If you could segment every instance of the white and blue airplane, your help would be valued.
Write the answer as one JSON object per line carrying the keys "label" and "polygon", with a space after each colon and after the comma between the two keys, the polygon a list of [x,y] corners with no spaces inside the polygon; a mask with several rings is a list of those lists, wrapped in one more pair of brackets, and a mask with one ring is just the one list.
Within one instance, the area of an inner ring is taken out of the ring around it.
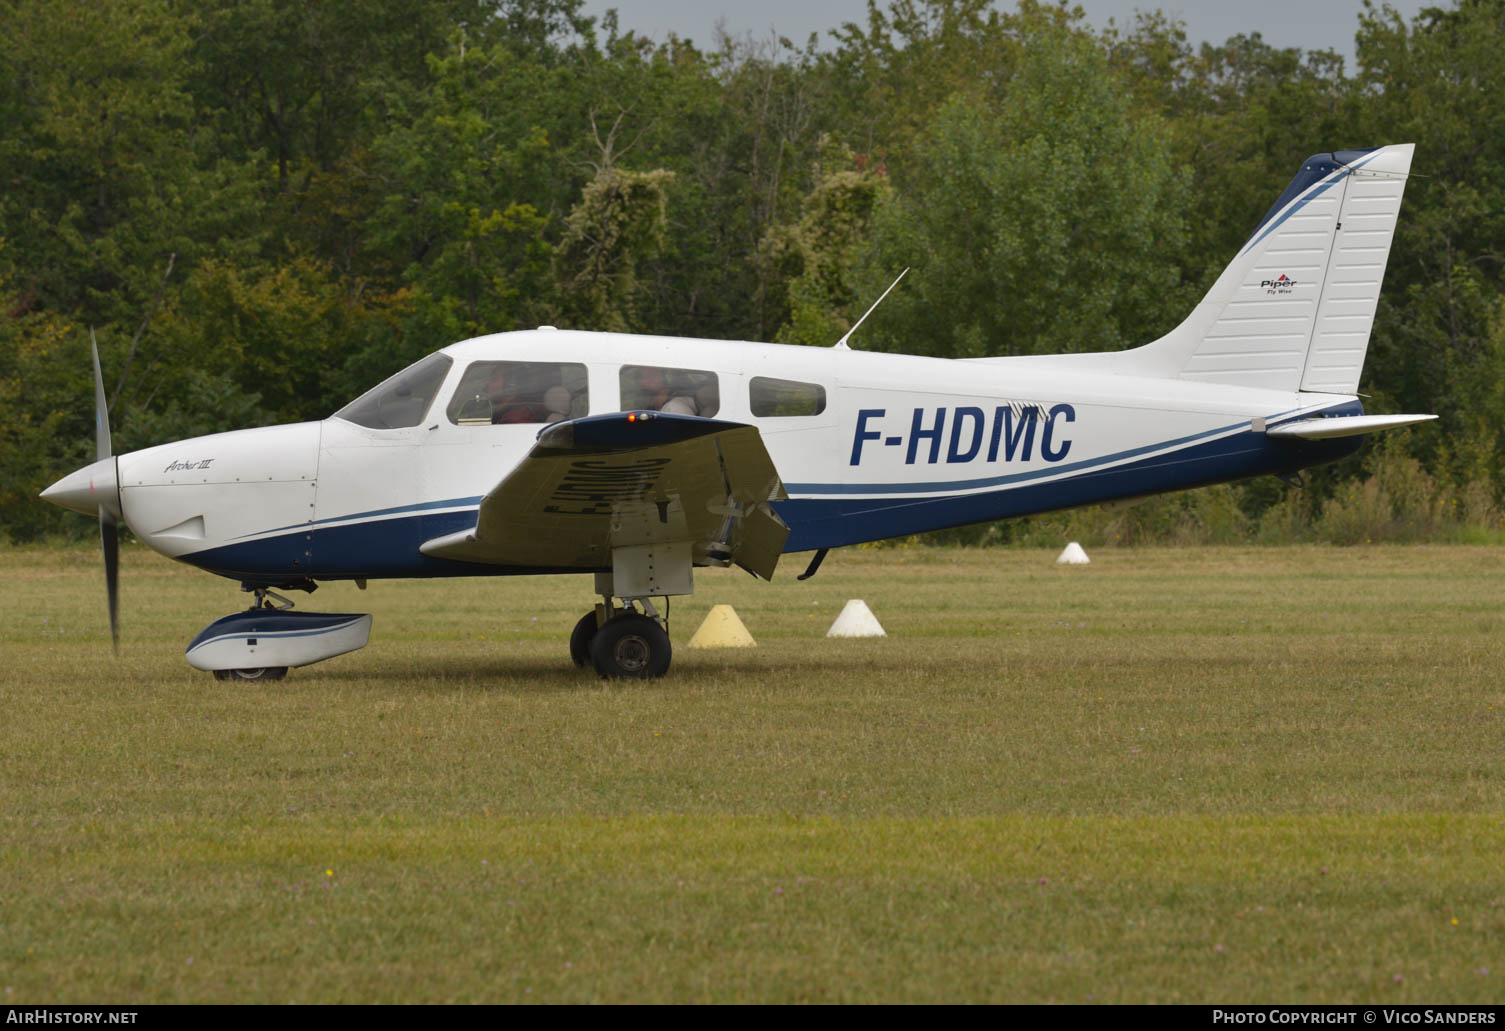
{"label": "white and blue airplane", "polygon": [[448,346],[389,378],[323,421],[231,431],[112,456],[96,348],[97,461],[49,486],[42,498],[101,520],[112,632],[117,634],[117,519],[155,551],[239,582],[256,604],[208,626],[189,645],[187,661],[224,679],[266,679],[366,644],[370,615],[291,612],[279,590],[313,590],[319,581],[593,572],[599,601],[572,632],[571,656],[608,677],[657,677],[669,668],[671,642],[655,600],[692,593],[694,567],[735,565],[769,579],[782,553],[815,551],[805,579],[833,547],[1268,474],[1284,475],[1355,452],[1365,434],[1436,417],[1430,415],[1366,415],[1356,394],[1413,151],[1412,144],[1314,155],[1307,161],[1197,307],[1164,338],[1124,352],[952,360],[831,348],[567,331],[548,328],[480,337]]}

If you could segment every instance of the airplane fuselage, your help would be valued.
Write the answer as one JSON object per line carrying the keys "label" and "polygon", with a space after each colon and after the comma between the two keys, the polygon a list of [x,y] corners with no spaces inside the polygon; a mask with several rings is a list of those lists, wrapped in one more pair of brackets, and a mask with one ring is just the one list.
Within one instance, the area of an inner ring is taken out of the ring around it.
{"label": "airplane fuselage", "polygon": [[[636,408],[624,387],[633,371],[646,367],[694,372],[705,415],[757,427],[789,495],[772,506],[790,528],[785,552],[839,546],[1270,473],[1287,473],[1350,454],[1362,439],[1297,440],[1266,437],[1265,429],[1294,419],[1361,414],[1357,397],[1114,374],[1065,358],[968,361],[784,345],[541,330],[481,337],[443,349],[450,363],[425,407],[394,419],[408,426],[363,425],[347,417],[209,435],[118,456],[119,499],[125,520],[156,551],[230,578],[265,585],[314,580],[564,572],[560,566],[478,564],[424,555],[420,544],[473,526],[481,498],[530,451],[544,425],[468,418],[457,394],[473,363],[546,363],[572,371],[573,418]],[[610,505],[616,487],[608,478],[558,501],[558,519],[569,520],[573,505]]]}

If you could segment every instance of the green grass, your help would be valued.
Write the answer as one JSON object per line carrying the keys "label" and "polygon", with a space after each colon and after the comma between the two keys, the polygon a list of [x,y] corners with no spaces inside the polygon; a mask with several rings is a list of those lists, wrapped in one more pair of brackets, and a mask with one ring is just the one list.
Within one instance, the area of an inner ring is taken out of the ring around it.
{"label": "green grass", "polygon": [[[372,646],[269,684],[220,684],[182,662],[182,646],[207,621],[245,603],[232,585],[132,549],[125,555],[122,656],[109,656],[100,571],[87,551],[0,550],[0,703],[0,992],[4,1001],[1259,1001],[1496,1002],[1505,972],[1505,679],[1505,551],[1465,547],[1100,550],[1089,568],[1060,569],[1041,551],[865,550],[833,554],[815,580],[796,583],[800,555],[768,586],[737,572],[702,572],[697,595],[673,607],[674,638],[683,643],[713,602],[731,601],[760,644],[754,650],[680,651],[666,680],[609,684],[569,667],[564,638],[590,600],[585,577],[329,585],[299,607],[376,613]],[[827,641],[822,634],[848,597],[865,597],[891,635],[883,640]]]}

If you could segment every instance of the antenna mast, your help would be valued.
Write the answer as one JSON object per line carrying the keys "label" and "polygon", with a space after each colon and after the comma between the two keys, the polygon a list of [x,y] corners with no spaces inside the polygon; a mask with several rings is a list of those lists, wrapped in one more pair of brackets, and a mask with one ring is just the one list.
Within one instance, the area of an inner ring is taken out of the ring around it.
{"label": "antenna mast", "polygon": [[910,268],[906,267],[893,282],[864,314],[833,347],[837,349],[849,349],[848,340],[851,336],[907,274]]}

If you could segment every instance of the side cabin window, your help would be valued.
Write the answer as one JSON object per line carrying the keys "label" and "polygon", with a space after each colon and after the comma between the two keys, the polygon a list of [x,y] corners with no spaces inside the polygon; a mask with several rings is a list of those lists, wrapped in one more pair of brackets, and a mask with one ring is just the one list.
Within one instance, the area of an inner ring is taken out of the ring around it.
{"label": "side cabin window", "polygon": [[719,411],[720,403],[718,377],[713,371],[632,365],[622,367],[620,373],[621,406],[623,410],[651,410],[711,418]]}
{"label": "side cabin window", "polygon": [[585,415],[589,410],[586,367],[582,364],[508,361],[476,361],[467,368],[447,409],[450,421],[459,425],[550,423]]}
{"label": "side cabin window", "polygon": [[451,367],[453,359],[441,353],[435,353],[410,366],[371,389],[334,414],[337,418],[368,428],[382,430],[415,427],[422,421]]}
{"label": "side cabin window", "polygon": [[749,385],[751,414],[758,417],[790,417],[819,415],[826,407],[826,391],[824,387],[816,384],[765,377],[752,377]]}

